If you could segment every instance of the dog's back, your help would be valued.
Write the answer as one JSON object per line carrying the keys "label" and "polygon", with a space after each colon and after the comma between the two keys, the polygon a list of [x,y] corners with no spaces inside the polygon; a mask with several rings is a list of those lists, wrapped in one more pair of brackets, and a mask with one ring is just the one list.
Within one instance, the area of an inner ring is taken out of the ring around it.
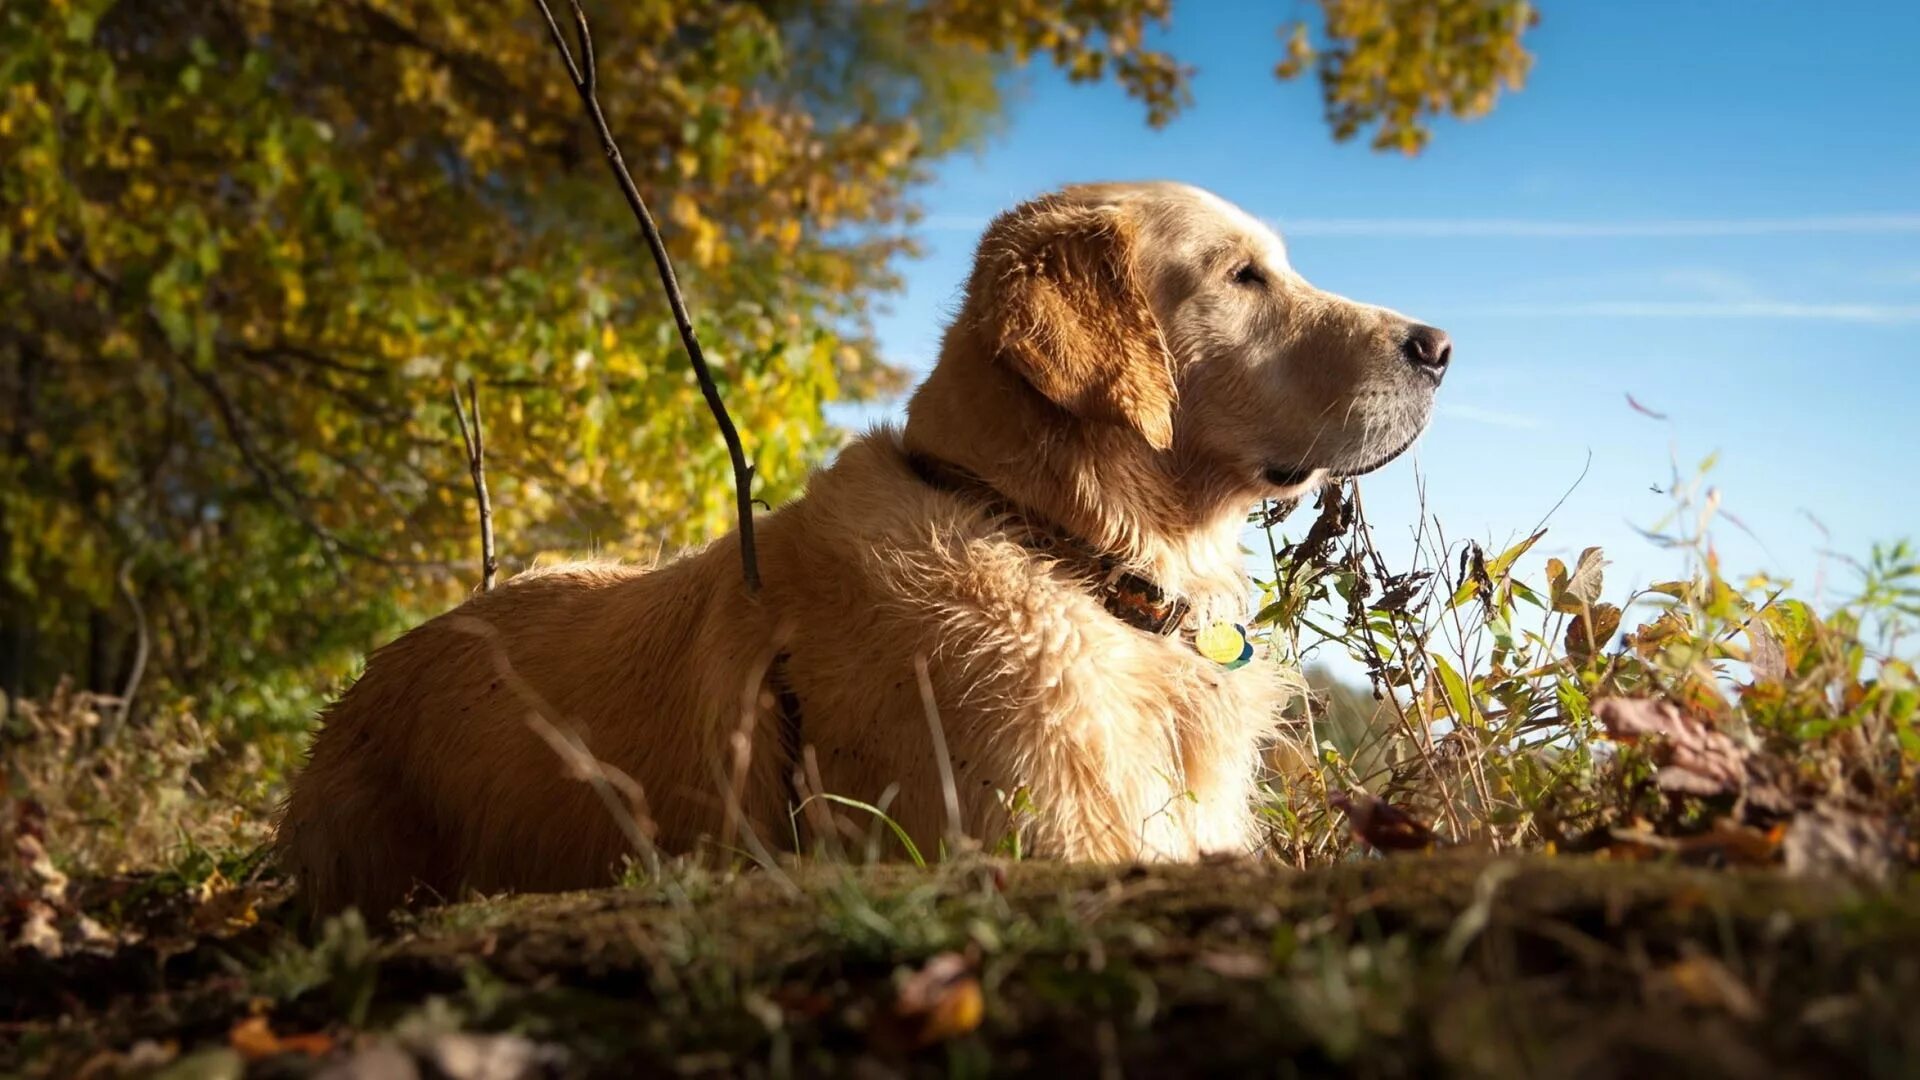
{"label": "dog's back", "polygon": [[[586,774],[596,761],[646,762],[649,781],[674,778],[688,790],[655,790],[659,817],[643,805],[629,808],[667,847],[683,847],[720,824],[719,800],[707,774],[727,733],[712,688],[701,686],[699,651],[728,651],[730,628],[713,624],[714,590],[727,588],[723,553],[709,550],[653,571],[607,564],[572,564],[522,575],[411,631],[373,654],[362,677],[325,712],[309,763],[287,802],[278,839],[284,863],[297,875],[314,910],[325,913],[352,904],[377,913],[412,899],[452,899],[466,890],[559,889],[604,884],[632,842]],[[624,803],[633,789],[616,774],[610,782]],[[671,734],[641,719],[675,717]]]}

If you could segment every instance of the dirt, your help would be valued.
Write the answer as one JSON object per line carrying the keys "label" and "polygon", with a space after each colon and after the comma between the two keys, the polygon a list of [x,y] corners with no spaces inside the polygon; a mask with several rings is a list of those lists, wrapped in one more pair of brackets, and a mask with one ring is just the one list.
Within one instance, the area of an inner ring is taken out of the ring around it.
{"label": "dirt", "polygon": [[678,870],[662,882],[595,892],[489,900],[439,909],[374,934],[351,920],[308,931],[289,908],[269,909],[252,925],[53,961],[21,949],[0,960],[0,1071],[36,1076],[172,1071],[174,1075],[308,1075],[341,1068],[392,1075],[906,1075],[919,1074],[1657,1076],[1919,1075],[1920,882],[1879,889],[1753,873],[1567,858],[1450,855],[1371,859],[1303,872],[1249,863],[1121,869],[969,861],[928,870],[805,864],[733,874]]}

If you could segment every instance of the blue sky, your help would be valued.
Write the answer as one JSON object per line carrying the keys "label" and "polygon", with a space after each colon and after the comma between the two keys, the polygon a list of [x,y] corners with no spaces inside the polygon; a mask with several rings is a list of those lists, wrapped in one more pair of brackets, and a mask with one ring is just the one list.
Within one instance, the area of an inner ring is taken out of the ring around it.
{"label": "blue sky", "polygon": [[[1725,524],[1714,532],[1729,571],[1774,570],[1813,588],[1826,542],[1807,514],[1825,523],[1837,551],[1862,554],[1870,541],[1920,533],[1920,485],[1912,458],[1920,393],[1920,2],[1790,4],[1780,0],[1649,2],[1542,0],[1543,23],[1529,38],[1537,61],[1528,85],[1479,122],[1439,121],[1431,148],[1415,159],[1330,140],[1312,79],[1283,85],[1272,77],[1286,4],[1183,0],[1162,43],[1197,68],[1195,106],[1158,133],[1147,128],[1141,108],[1112,86],[1078,87],[1037,68],[1023,78],[1007,129],[978,155],[948,161],[925,199],[927,256],[906,266],[907,287],[877,323],[886,355],[918,372],[934,358],[980,228],[993,212],[1066,181],[1141,178],[1179,179],[1215,190],[1283,229],[1297,270],[1319,286],[1433,321],[1453,333],[1457,356],[1434,425],[1415,452],[1364,482],[1370,517],[1385,535],[1403,535],[1414,516],[1416,466],[1450,535],[1497,543],[1526,533],[1593,460],[1587,476],[1552,519],[1542,555],[1605,546],[1613,587],[1672,577],[1680,564],[1636,533],[1665,514],[1675,455],[1687,471],[1717,450],[1710,481],[1756,540]],[[1626,394],[1669,417],[1657,421],[1629,407]],[[1827,563],[1828,596],[1849,577]]]}

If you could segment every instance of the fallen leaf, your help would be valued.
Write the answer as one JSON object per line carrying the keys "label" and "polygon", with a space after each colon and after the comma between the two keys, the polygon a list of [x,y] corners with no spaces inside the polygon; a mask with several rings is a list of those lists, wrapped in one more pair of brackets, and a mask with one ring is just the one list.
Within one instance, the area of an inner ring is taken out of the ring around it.
{"label": "fallen leaf", "polygon": [[1718,960],[1702,953],[1682,958],[1662,971],[1662,981],[1689,1004],[1720,1009],[1740,1020],[1753,1021],[1761,1017],[1762,1009],[1752,992]]}
{"label": "fallen leaf", "polygon": [[229,1030],[228,1045],[250,1063],[285,1054],[303,1054],[310,1057],[322,1057],[333,1050],[334,1040],[324,1033],[278,1036],[271,1029],[268,1019],[265,1015],[253,1015],[239,1021]]}
{"label": "fallen leaf", "polygon": [[420,1080],[420,1070],[412,1055],[390,1039],[362,1039],[351,1053],[325,1067],[315,1075],[315,1080]]}
{"label": "fallen leaf", "polygon": [[38,836],[33,833],[23,831],[15,837],[14,846],[20,862],[34,881],[40,898],[51,904],[60,904],[65,901],[68,882],[67,876],[56,868]]}
{"label": "fallen leaf", "polygon": [[189,922],[194,931],[200,933],[228,932],[246,929],[256,924],[259,918],[257,906],[261,896],[260,889],[245,887],[214,892],[195,906],[192,910]]}
{"label": "fallen leaf", "polygon": [[565,1065],[565,1051],[557,1046],[537,1043],[521,1035],[450,1032],[434,1036],[416,1048],[449,1080],[512,1080],[544,1074]]}
{"label": "fallen leaf", "polygon": [[1787,872],[1796,875],[1843,875],[1866,881],[1881,882],[1891,877],[1898,857],[1895,838],[1888,822],[1838,807],[1816,806],[1795,816],[1786,832],[1783,846]]}
{"label": "fallen leaf", "polygon": [[1336,791],[1329,796],[1329,803],[1346,816],[1355,838],[1372,848],[1385,852],[1429,850],[1438,842],[1430,828],[1405,811],[1375,796],[1356,789],[1352,791]]}
{"label": "fallen leaf", "polygon": [[65,953],[60,933],[54,924],[56,914],[51,905],[39,900],[32,900],[27,903],[25,919],[13,943],[15,946],[33,949],[49,959],[57,959]]}
{"label": "fallen leaf", "polygon": [[1649,753],[1659,768],[1655,781],[1662,790],[1672,793],[1711,797],[1739,792],[1745,783],[1749,754],[1729,736],[1686,714],[1668,700],[1648,698],[1605,698],[1594,703],[1594,713],[1615,740],[1628,743],[1650,740]]}
{"label": "fallen leaf", "polygon": [[1224,978],[1239,980],[1251,980],[1264,978],[1271,973],[1271,965],[1268,960],[1256,954],[1247,952],[1209,951],[1200,955],[1197,962],[1205,969]]}
{"label": "fallen leaf", "polygon": [[900,981],[894,1005],[894,1015],[902,1024],[914,1047],[923,1047],[967,1033],[977,1028],[984,1014],[983,994],[969,958],[958,952],[943,952],[932,957],[918,970]]}

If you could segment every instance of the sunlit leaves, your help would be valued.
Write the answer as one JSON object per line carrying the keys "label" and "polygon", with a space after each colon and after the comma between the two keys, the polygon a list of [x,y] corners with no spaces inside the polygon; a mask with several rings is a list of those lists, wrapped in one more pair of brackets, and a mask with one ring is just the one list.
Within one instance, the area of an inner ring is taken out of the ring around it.
{"label": "sunlit leaves", "polygon": [[1492,109],[1501,90],[1521,88],[1533,60],[1521,40],[1539,19],[1530,0],[1318,0],[1319,26],[1311,28],[1303,21],[1282,29],[1286,51],[1275,72],[1282,79],[1293,79],[1312,67],[1318,75],[1329,120],[1336,138],[1346,139],[1372,128],[1371,146],[1416,154],[1429,142],[1432,117],[1478,118]]}
{"label": "sunlit leaves", "polygon": [[[273,681],[315,686],[403,620],[445,605],[471,587],[475,539],[446,387],[472,376],[484,387],[497,531],[510,568],[541,554],[593,550],[647,559],[725,528],[731,512],[724,451],[682,358],[647,261],[530,5],[448,0],[223,0],[211,3],[21,0],[0,12],[0,326],[0,445],[5,447],[0,560],[7,620],[33,619],[40,680],[86,668],[105,624],[110,654],[134,634],[112,583],[129,560],[152,618],[156,671],[179,685],[287,702]],[[965,2],[901,9],[845,0],[780,5],[648,0],[594,11],[604,100],[638,182],[656,205],[727,400],[746,430],[764,501],[778,505],[835,443],[823,405],[898,381],[875,354],[865,315],[908,245],[909,195],[934,157],[977,139],[998,109],[1001,56],[1032,53],[1070,66],[1093,51],[1125,61],[1113,71],[1152,103],[1169,100],[1140,36],[1156,4],[1036,5],[1004,26]]]}

